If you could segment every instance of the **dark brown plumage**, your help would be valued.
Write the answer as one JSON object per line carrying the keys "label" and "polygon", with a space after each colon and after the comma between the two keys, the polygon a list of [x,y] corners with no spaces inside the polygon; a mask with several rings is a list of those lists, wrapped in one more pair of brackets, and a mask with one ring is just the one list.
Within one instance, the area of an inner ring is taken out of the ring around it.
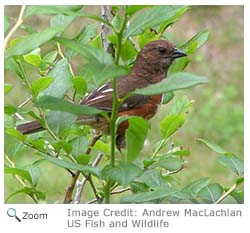
{"label": "dark brown plumage", "polygon": [[[186,54],[176,48],[172,43],[165,40],[159,40],[148,43],[143,49],[139,53],[132,69],[130,75],[122,77],[117,80],[117,88],[119,97],[123,98],[127,93],[139,88],[142,88],[161,81],[162,79],[166,77],[168,68],[176,58],[186,56]],[[162,100],[162,95],[150,96],[133,95],[124,101],[120,106],[118,116],[129,115],[141,116],[146,119],[152,118],[155,114]],[[109,113],[112,113],[112,83],[109,82],[95,90],[85,97],[80,103],[103,110]],[[90,125],[94,128],[108,133],[109,129],[108,123],[102,116],[79,116],[78,122],[84,124]],[[42,129],[42,126],[36,121],[17,126],[17,130],[24,134],[37,132]],[[128,127],[128,122],[124,121],[119,127],[117,131],[117,147],[120,149],[123,144],[124,146],[124,140],[125,132]]]}

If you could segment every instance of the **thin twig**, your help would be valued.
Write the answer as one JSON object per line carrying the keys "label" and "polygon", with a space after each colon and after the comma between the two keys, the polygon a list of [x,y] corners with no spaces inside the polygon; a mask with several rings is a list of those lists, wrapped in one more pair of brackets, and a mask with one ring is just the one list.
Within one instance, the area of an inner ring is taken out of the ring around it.
{"label": "thin twig", "polygon": [[235,183],[231,188],[218,199],[215,203],[215,204],[219,204],[220,203],[229,195],[230,195],[231,191],[232,193],[233,191],[237,186]]}
{"label": "thin twig", "polygon": [[128,191],[131,191],[131,189],[129,186],[128,188],[120,189],[121,190],[116,190],[111,192],[111,195],[118,194]]}
{"label": "thin twig", "polygon": [[28,98],[20,104],[19,103],[18,108],[21,108],[25,105],[30,101],[31,101],[31,97]]}
{"label": "thin twig", "polygon": [[23,17],[26,6],[27,5],[23,5],[22,7],[21,5],[21,8],[18,19],[16,23],[12,29],[11,29],[7,35],[4,40],[4,50],[5,50],[10,39],[14,33],[23,22]]}
{"label": "thin twig", "polygon": [[187,165],[185,162],[181,167],[173,171],[169,171],[163,174],[163,176],[171,175],[175,174],[179,172],[188,166]]}
{"label": "thin twig", "polygon": [[[5,154],[5,159],[9,162],[12,168],[15,168],[15,165],[13,161],[6,155]],[[26,187],[26,185],[18,175],[14,175],[14,176],[22,186]]]}
{"label": "thin twig", "polygon": [[[16,168],[15,163],[10,159],[8,155],[5,155],[5,159],[9,162],[12,168]],[[28,186],[23,182],[23,181],[18,175],[13,175],[20,184],[24,187]],[[28,194],[31,198],[37,205],[38,201],[33,194]]]}
{"label": "thin twig", "polygon": [[[72,178],[70,185],[67,189],[64,201],[65,204],[69,204],[72,200],[72,196],[74,188],[75,188],[76,184],[77,181],[79,176],[82,173],[79,171],[77,171]],[[92,148],[95,144],[100,138],[102,135],[98,133],[99,134],[95,134],[85,154],[90,154],[92,150]]]}
{"label": "thin twig", "polygon": [[91,174],[90,174],[85,177],[88,181],[92,189],[95,196],[98,201],[99,205],[102,201],[102,198],[99,196],[96,188],[94,183],[93,182]]}
{"label": "thin twig", "polygon": [[14,112],[14,117],[18,120],[24,120],[24,119],[21,114],[20,114],[16,112],[15,114]]}
{"label": "thin twig", "polygon": [[[31,97],[28,98],[19,105],[18,108],[21,108],[28,103],[31,99]],[[16,119],[20,120],[24,120],[24,119],[21,114],[20,115],[17,111],[15,114],[14,112],[14,117],[15,115]]]}
{"label": "thin twig", "polygon": [[[122,189],[120,190],[114,191],[110,193],[111,195],[120,194],[124,192],[129,191],[132,189],[130,188],[124,188],[126,189]],[[95,198],[97,199],[94,199],[86,203],[87,204],[92,204],[99,201],[99,199]]]}
{"label": "thin twig", "polygon": [[[88,180],[86,176],[80,181],[77,181],[76,185],[76,189],[74,198],[72,202],[74,204],[79,204],[81,199],[82,192],[85,185]],[[101,153],[99,153],[96,158],[94,162],[93,162],[91,166],[94,167],[98,165],[101,160],[103,156],[103,154]]]}

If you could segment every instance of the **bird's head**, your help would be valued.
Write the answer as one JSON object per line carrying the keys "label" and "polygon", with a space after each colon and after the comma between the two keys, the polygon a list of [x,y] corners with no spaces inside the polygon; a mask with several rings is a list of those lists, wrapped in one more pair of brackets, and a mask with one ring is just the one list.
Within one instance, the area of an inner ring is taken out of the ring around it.
{"label": "bird's head", "polygon": [[157,40],[149,43],[145,45],[139,53],[136,60],[135,65],[135,67],[137,67],[141,69],[151,70],[153,72],[158,72],[165,73],[174,60],[175,59],[180,57],[187,56],[185,53],[180,50],[176,48],[174,44],[168,41],[164,40]]}

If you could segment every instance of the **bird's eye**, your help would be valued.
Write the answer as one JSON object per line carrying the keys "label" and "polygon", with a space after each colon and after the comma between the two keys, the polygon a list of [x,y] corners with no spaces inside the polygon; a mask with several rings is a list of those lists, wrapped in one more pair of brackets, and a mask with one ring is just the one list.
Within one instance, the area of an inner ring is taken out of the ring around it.
{"label": "bird's eye", "polygon": [[158,49],[161,54],[165,54],[166,52],[166,48],[162,47],[159,47]]}

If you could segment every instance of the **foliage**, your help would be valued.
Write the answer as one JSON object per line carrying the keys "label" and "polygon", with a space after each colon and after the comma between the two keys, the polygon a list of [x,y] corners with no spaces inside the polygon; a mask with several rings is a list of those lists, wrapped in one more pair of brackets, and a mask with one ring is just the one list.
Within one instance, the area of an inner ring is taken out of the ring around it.
{"label": "foliage", "polygon": [[[27,6],[24,15],[24,21],[39,14],[49,15],[50,21],[48,28],[38,32],[26,24],[27,32],[25,36],[15,38],[9,41],[5,54],[5,69],[10,70],[16,75],[17,80],[23,83],[30,98],[24,101],[21,106],[5,105],[5,136],[19,142],[14,151],[6,148],[5,175],[11,174],[19,183],[19,187],[6,198],[6,202],[15,195],[24,194],[30,196],[35,203],[46,201],[47,189],[40,190],[38,186],[42,171],[40,167],[42,163],[49,162],[55,166],[55,173],[50,176],[55,176],[57,169],[61,168],[71,175],[71,180],[64,198],[64,203],[69,203],[76,199],[79,203],[81,197],[73,196],[77,180],[84,179],[90,184],[93,194],[83,202],[111,203],[115,194],[124,193],[118,202],[125,203],[218,203],[230,196],[238,203],[243,203],[243,191],[237,189],[244,180],[243,161],[231,152],[227,152],[218,146],[203,139],[198,139],[219,155],[218,162],[235,173],[235,183],[230,189],[218,183],[212,183],[208,177],[198,178],[181,188],[175,185],[174,176],[186,168],[187,164],[186,158],[192,154],[188,147],[172,146],[171,138],[185,123],[194,101],[183,96],[173,102],[168,113],[159,123],[161,139],[153,146],[150,152],[143,156],[143,146],[150,126],[144,119],[137,117],[127,117],[116,118],[120,102],[116,94],[116,79],[121,76],[127,74],[140,48],[152,40],[166,37],[169,26],[174,24],[188,10],[188,6],[124,6],[113,9],[112,21],[108,22],[97,15],[90,14],[81,6]],[[152,95],[164,93],[164,104],[169,103],[174,96],[174,92],[208,82],[207,78],[183,71],[190,61],[188,57],[175,61],[170,70],[167,78],[160,83],[151,86],[147,88],[139,89],[130,94]],[[78,104],[78,100],[82,99],[86,93],[110,80],[113,84],[114,93],[112,115],[110,116],[99,110]],[[99,138],[88,126],[76,124],[77,114],[93,115],[102,114],[109,119],[111,136]],[[16,124],[23,123],[19,115],[27,119],[34,119],[42,123],[46,130],[33,135],[23,135],[15,129]],[[189,54],[193,54],[208,41],[208,30],[202,30],[179,47]],[[129,120],[129,127],[126,133],[126,147],[120,159],[118,151],[115,156],[115,133],[118,125],[125,120]],[[72,22],[80,17],[93,19],[95,22],[82,28],[78,35],[74,35],[73,39],[65,38],[64,33]],[[109,53],[102,48],[101,33],[97,30],[101,22],[112,30],[112,34],[108,36],[109,42],[113,44],[113,54]],[[26,166],[18,164],[17,156],[23,148],[32,151],[32,156],[35,161]],[[73,71],[71,63],[77,54],[81,59],[83,70]],[[5,96],[13,94],[14,83],[5,83],[4,90]],[[5,16],[5,36],[10,30],[10,17]],[[27,69],[31,69],[37,74],[35,81]],[[26,110],[24,106],[30,100],[34,104]],[[52,48],[47,52],[44,48],[45,43]],[[166,148],[171,148],[165,153]],[[62,196],[58,202],[62,202]]]}

